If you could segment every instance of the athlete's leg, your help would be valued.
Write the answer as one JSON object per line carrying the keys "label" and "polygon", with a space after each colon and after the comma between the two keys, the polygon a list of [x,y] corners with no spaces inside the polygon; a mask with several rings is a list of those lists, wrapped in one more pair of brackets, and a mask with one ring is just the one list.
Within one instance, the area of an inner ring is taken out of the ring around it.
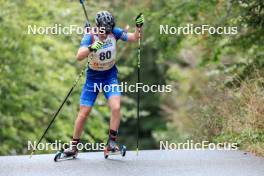
{"label": "athlete's leg", "polygon": [[98,90],[94,90],[94,86],[95,80],[91,79],[87,79],[86,82],[83,87],[80,99],[80,109],[77,117],[75,123],[73,135],[73,139],[80,139],[82,131],[83,131],[83,127],[92,109],[94,103],[98,94]]}
{"label": "athlete's leg", "polygon": [[119,127],[121,118],[120,109],[121,92],[118,86],[118,82],[117,75],[112,75],[114,76],[108,79],[104,82],[104,86],[110,86],[110,91],[109,88],[107,92],[104,92],[104,94],[108,101],[110,109],[111,109],[111,117],[110,122],[109,137],[107,143],[107,150],[110,151],[110,150],[114,152],[114,151],[118,150],[118,146],[116,140],[117,140],[118,132]]}
{"label": "athlete's leg", "polygon": [[120,123],[121,116],[120,111],[120,102],[121,96],[119,95],[112,95],[109,99],[108,101],[110,109],[111,109],[111,114],[110,125],[110,129],[115,131],[119,131],[118,130]]}
{"label": "athlete's leg", "polygon": [[117,76],[115,76],[109,79],[105,82],[104,86],[108,86],[111,88],[107,90],[109,91],[108,92],[104,92],[104,94],[108,101],[109,106],[111,110],[110,128],[111,129],[109,130],[118,131],[119,126],[120,122],[121,115],[120,114],[120,108],[121,94],[120,87],[118,87],[118,81]]}
{"label": "athlete's leg", "polygon": [[93,105],[95,101],[98,94],[98,91],[94,91],[93,88],[94,81],[90,79],[87,79],[86,82],[83,87],[82,92],[80,99],[80,109],[77,117],[75,122],[73,135],[70,147],[64,150],[64,154],[65,154],[68,156],[77,156],[78,150],[77,146],[80,140],[81,135],[83,130],[84,125],[91,111]]}
{"label": "athlete's leg", "polygon": [[78,115],[75,121],[74,130],[72,140],[70,144],[70,147],[64,150],[64,154],[66,154],[68,156],[77,156],[78,152],[77,146],[80,140],[81,132],[82,134],[84,124],[87,119],[92,108],[93,107],[86,106],[82,106],[81,104],[80,109]]}
{"label": "athlete's leg", "polygon": [[109,133],[109,137],[107,143],[107,150],[115,152],[117,150],[119,150],[119,148],[117,144],[117,140],[118,132],[119,127],[121,118],[120,111],[120,95],[113,95],[109,97],[108,101],[111,111],[110,128]]}
{"label": "athlete's leg", "polygon": [[83,127],[91,111],[92,107],[86,106],[80,106],[80,109],[77,117],[75,121],[74,131],[73,135],[73,139],[80,139],[81,134],[83,130]]}

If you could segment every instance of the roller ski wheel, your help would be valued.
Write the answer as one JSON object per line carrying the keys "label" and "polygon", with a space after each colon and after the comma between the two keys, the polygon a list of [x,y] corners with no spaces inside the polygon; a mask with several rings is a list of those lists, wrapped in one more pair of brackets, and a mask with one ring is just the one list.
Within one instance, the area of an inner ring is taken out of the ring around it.
{"label": "roller ski wheel", "polygon": [[104,150],[104,156],[106,160],[110,155],[121,155],[123,158],[126,154],[126,147],[127,146],[123,145],[119,147],[118,146],[114,149],[112,149],[108,147],[107,146]]}
{"label": "roller ski wheel", "polygon": [[109,152],[106,147],[104,150],[104,158],[107,159],[109,155]]}
{"label": "roller ski wheel", "polygon": [[64,151],[60,151],[58,152],[57,152],[54,158],[55,163],[56,162],[60,161],[65,160],[75,159],[77,157],[78,153],[78,152],[75,153],[70,155],[65,153]]}
{"label": "roller ski wheel", "polygon": [[126,146],[124,145],[122,145],[121,150],[122,157],[125,157],[126,153]]}

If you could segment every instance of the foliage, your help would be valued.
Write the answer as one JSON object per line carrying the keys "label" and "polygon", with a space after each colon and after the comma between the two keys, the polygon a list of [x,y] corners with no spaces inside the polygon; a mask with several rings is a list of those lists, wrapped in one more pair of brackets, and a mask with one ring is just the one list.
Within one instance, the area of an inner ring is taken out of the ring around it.
{"label": "foliage", "polygon": [[[261,106],[263,89],[262,85],[263,73],[263,17],[264,13],[262,1],[217,1],[205,1],[201,2],[187,1],[184,2],[180,1],[168,1],[163,4],[162,12],[157,12],[159,18],[159,23],[166,24],[183,25],[187,23],[191,23],[199,25],[204,24],[209,24],[215,26],[237,26],[239,30],[237,35],[228,35],[178,36],[174,38],[170,36],[162,40],[162,35],[159,41],[161,46],[165,46],[166,54],[160,51],[160,63],[168,65],[166,82],[175,85],[177,91],[163,96],[162,107],[168,120],[167,125],[167,130],[153,132],[157,140],[167,139],[171,141],[183,141],[187,139],[191,139],[195,141],[208,140],[212,142],[239,142],[241,149],[248,149],[253,152],[258,153],[263,155],[263,139],[263,114]],[[166,13],[169,17],[175,14],[175,18],[163,18]],[[151,16],[156,19],[155,13]],[[189,9],[184,12],[184,8]]]}

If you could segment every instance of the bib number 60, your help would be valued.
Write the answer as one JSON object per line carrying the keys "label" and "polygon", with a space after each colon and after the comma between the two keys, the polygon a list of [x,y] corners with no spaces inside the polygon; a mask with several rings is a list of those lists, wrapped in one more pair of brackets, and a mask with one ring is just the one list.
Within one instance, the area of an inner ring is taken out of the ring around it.
{"label": "bib number 60", "polygon": [[99,55],[99,59],[102,61],[106,59],[110,59],[111,57],[111,51],[107,51],[105,52],[101,52]]}

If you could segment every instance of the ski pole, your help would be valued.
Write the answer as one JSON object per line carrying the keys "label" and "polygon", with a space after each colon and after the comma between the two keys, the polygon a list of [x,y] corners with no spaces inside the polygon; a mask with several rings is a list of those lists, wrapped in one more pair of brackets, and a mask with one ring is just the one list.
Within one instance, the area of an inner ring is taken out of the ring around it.
{"label": "ski pole", "polygon": [[[136,151],[138,156],[139,148],[139,138],[140,128],[139,130],[140,126],[140,116],[139,112],[140,108],[140,90],[138,90],[137,93],[137,149]],[[140,48],[140,44],[141,40],[140,42],[141,38],[140,30],[139,28],[139,33],[138,48],[138,56],[137,71],[137,82],[140,83],[140,51],[141,53]]]}
{"label": "ski pole", "polygon": [[[81,72],[78,76],[73,85],[69,91],[61,104],[53,116],[53,117],[48,126],[45,130],[44,132],[38,141],[36,147],[37,147],[44,137],[55,120],[57,116],[63,107],[65,103],[69,97],[76,86],[83,75],[86,68],[88,68],[89,63],[93,56],[93,54],[89,60],[88,58],[88,61],[86,65],[82,70]],[[90,26],[90,24],[86,9],[84,5],[84,0],[80,0],[80,2],[82,5],[86,19],[86,24],[89,28]],[[30,159],[32,157],[37,148],[33,149],[33,150],[30,155]]]}
{"label": "ski pole", "polygon": [[82,6],[85,16],[86,20],[87,24],[86,22],[86,27],[90,27],[90,24],[87,12],[85,6],[84,1],[86,0],[80,0],[80,2]]}
{"label": "ski pole", "polygon": [[[141,91],[137,90],[137,145],[136,154],[138,155],[139,150],[139,146],[140,124],[140,92]],[[137,71],[137,82],[140,83],[140,72],[141,56],[141,28],[143,24],[139,26],[137,24],[139,34],[138,35],[139,39],[138,40],[138,50]],[[141,12],[138,16],[142,15],[142,14]]]}

